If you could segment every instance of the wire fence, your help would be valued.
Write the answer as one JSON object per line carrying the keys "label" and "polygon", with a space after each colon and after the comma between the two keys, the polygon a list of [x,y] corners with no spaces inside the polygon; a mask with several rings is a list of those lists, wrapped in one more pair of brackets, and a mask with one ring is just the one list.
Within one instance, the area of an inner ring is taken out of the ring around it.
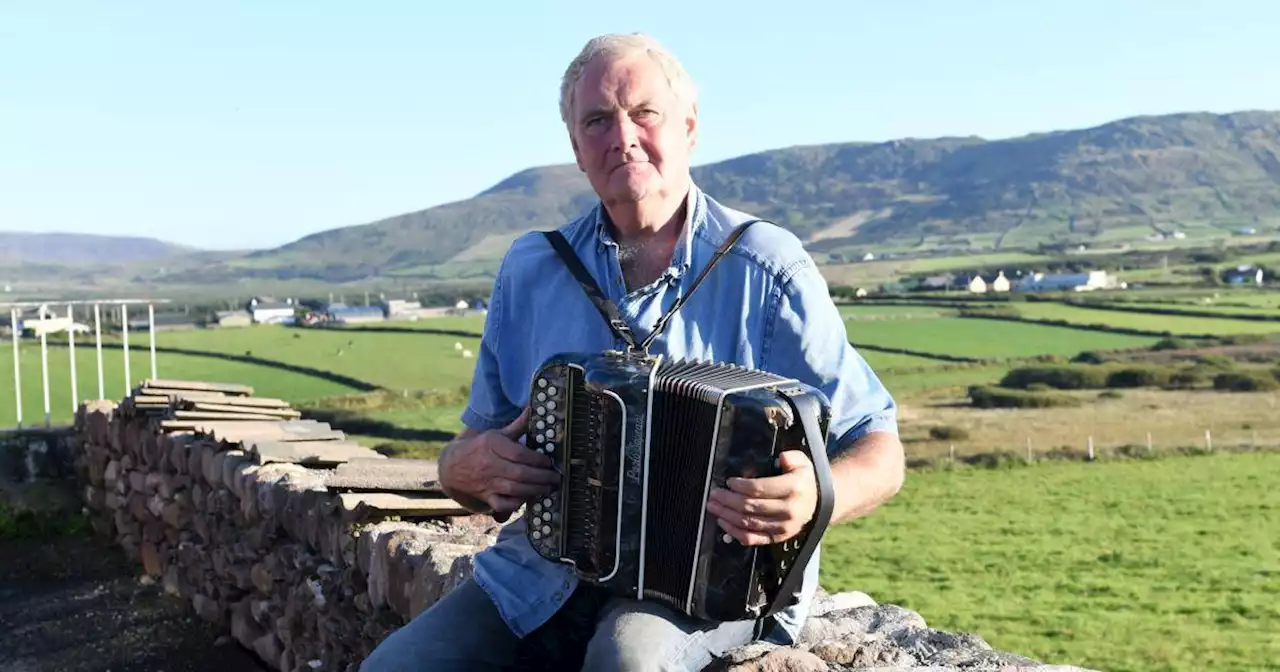
{"label": "wire fence", "polygon": [[[40,343],[41,387],[45,428],[52,426],[52,418],[49,355],[49,336],[65,332],[67,340],[72,413],[83,403],[77,363],[76,333],[88,328],[76,322],[77,310],[92,310],[97,378],[96,399],[105,399],[107,393],[104,373],[103,338],[104,316],[108,322],[118,313],[123,352],[124,394],[128,395],[134,386],[130,361],[130,306],[140,310],[145,305],[148,322],[150,378],[159,378],[155,336],[155,305],[169,303],[169,299],[112,299],[103,300],[60,301],[0,303],[0,310],[7,308],[10,322],[13,358],[13,380],[15,399],[16,429],[24,429],[22,368],[20,354],[22,342],[28,330]],[[33,307],[36,312],[36,319],[25,319],[24,314]]]}

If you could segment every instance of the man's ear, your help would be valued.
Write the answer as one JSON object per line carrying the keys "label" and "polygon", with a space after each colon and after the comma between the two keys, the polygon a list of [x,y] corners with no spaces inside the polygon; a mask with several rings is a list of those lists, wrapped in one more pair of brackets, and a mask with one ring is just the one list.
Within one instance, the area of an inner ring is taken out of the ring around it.
{"label": "man's ear", "polygon": [[686,133],[688,138],[689,146],[691,150],[696,146],[697,141],[698,119],[698,114],[697,103],[695,102],[690,107],[689,111],[686,116]]}
{"label": "man's ear", "polygon": [[577,141],[572,132],[569,132],[569,136],[572,150],[574,154],[576,165],[581,172],[586,172]]}

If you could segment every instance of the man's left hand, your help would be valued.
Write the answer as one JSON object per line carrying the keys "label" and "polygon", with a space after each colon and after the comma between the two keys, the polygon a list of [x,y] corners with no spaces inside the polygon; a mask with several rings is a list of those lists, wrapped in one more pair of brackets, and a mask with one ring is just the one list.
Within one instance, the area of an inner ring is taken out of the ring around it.
{"label": "man's left hand", "polygon": [[717,517],[720,528],[746,546],[785,542],[797,535],[814,514],[817,502],[817,491],[813,465],[805,453],[795,450],[782,452],[779,457],[782,474],[776,476],[751,479],[733,477],[727,480],[728,489],[714,488],[709,497],[707,511]]}

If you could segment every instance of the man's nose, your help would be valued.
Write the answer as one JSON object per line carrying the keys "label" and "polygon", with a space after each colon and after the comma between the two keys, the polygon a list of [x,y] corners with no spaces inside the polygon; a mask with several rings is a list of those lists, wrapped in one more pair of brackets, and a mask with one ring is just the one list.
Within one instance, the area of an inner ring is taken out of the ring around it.
{"label": "man's nose", "polygon": [[630,116],[624,112],[619,114],[616,119],[611,130],[612,134],[611,140],[612,148],[620,151],[624,151],[637,143],[638,132],[638,128]]}

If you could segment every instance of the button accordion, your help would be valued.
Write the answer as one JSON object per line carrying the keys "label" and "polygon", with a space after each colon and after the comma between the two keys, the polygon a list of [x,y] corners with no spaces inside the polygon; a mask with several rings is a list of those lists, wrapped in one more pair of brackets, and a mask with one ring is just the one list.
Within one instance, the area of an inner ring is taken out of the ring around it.
{"label": "button accordion", "polygon": [[[775,614],[798,601],[804,570],[829,522],[835,498],[824,444],[830,418],[830,403],[820,390],[793,379],[731,364],[666,359],[644,353],[609,351],[602,353],[567,353],[550,358],[536,371],[531,384],[527,446],[551,457],[562,479],[550,495],[528,502],[525,512],[527,539],[542,557],[571,565],[581,580],[639,600],[655,600],[695,618],[718,621],[761,619]],[[723,532],[706,508],[710,492],[734,476],[752,478],[781,474],[776,457],[784,450],[802,450],[812,459],[819,500],[812,519],[794,539],[773,545],[745,546]]]}

